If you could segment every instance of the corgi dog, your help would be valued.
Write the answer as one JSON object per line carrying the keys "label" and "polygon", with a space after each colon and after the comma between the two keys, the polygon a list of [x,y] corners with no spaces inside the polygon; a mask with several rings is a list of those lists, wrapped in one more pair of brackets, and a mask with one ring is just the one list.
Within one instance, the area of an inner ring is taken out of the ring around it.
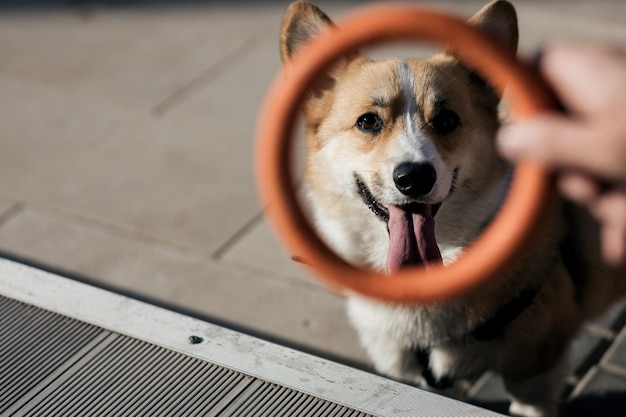
{"label": "corgi dog", "polygon": [[[514,170],[496,151],[495,136],[500,126],[498,94],[478,75],[448,52],[441,52],[427,59],[395,59],[373,60],[356,51],[338,60],[329,71],[315,82],[303,103],[306,131],[305,200],[318,233],[333,250],[355,265],[391,272],[411,264],[453,263],[489,224],[505,199]],[[545,221],[524,256],[503,275],[478,291],[433,303],[411,305],[387,303],[349,294],[347,312],[364,348],[379,373],[428,388],[446,390],[488,370],[501,374],[511,398],[510,413],[523,416],[554,416],[557,412],[569,343],[584,321],[598,314],[626,292],[626,270],[607,267],[600,258],[597,226],[583,209],[561,201],[544,214]],[[303,0],[289,6],[280,29],[280,51],[283,64],[288,67],[294,54],[310,38],[334,25],[319,8]],[[516,11],[509,2],[494,0],[469,19],[469,23],[491,32],[515,53],[518,36]]]}

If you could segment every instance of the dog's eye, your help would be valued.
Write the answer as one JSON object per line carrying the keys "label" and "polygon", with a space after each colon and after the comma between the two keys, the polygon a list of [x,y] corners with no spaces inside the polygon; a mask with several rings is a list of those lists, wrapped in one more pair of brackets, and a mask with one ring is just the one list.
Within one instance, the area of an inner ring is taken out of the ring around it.
{"label": "dog's eye", "polygon": [[432,128],[438,133],[443,134],[447,134],[452,132],[457,129],[460,125],[460,119],[457,113],[453,111],[448,109],[444,109],[437,114],[429,123]]}
{"label": "dog's eye", "polygon": [[356,126],[362,131],[375,134],[380,132],[382,130],[383,124],[382,120],[378,114],[371,112],[369,112],[362,115],[357,119]]}

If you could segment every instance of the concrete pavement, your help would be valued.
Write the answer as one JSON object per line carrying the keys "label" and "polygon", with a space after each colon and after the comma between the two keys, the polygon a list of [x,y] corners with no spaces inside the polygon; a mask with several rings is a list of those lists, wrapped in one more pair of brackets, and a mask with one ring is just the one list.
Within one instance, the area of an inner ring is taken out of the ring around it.
{"label": "concrete pavement", "polygon": [[[34,7],[0,5],[0,220],[0,251],[85,277],[97,283],[165,303],[321,353],[360,363],[366,360],[344,315],[342,298],[321,287],[306,271],[293,263],[276,242],[263,219],[254,187],[252,160],[255,117],[268,84],[278,68],[277,32],[287,1],[259,2],[170,2],[76,2],[34,2]],[[514,1],[520,17],[521,53],[530,56],[549,40],[560,39],[626,44],[626,7],[622,1]],[[592,369],[623,381],[626,366],[607,359],[614,341],[624,341],[622,309],[610,324],[590,332],[601,339],[602,348],[591,348],[595,359],[573,374],[571,393]],[[466,15],[476,12],[485,2],[472,0],[430,2]],[[335,19],[362,1],[318,3]]]}

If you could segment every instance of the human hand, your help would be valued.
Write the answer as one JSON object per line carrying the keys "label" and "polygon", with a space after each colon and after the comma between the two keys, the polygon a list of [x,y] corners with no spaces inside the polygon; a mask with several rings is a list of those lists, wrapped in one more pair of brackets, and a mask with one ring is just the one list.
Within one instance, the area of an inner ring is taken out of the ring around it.
{"label": "human hand", "polygon": [[606,262],[612,265],[620,265],[626,261],[626,52],[608,48],[557,44],[546,49],[539,64],[541,72],[567,110],[567,114],[548,114],[512,124],[502,129],[498,136],[498,143],[501,153],[510,160],[525,158],[537,161],[553,169],[557,177],[557,187],[564,196],[585,205],[601,224],[601,239],[603,255]]}

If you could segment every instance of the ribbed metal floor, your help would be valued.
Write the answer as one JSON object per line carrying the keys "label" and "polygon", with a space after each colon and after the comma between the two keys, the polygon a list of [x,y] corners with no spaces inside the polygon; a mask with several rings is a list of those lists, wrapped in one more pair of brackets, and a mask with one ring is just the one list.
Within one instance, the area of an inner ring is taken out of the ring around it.
{"label": "ribbed metal floor", "polygon": [[53,313],[0,296],[0,416],[172,416],[309,416],[364,417],[368,414],[219,366],[202,360]]}

